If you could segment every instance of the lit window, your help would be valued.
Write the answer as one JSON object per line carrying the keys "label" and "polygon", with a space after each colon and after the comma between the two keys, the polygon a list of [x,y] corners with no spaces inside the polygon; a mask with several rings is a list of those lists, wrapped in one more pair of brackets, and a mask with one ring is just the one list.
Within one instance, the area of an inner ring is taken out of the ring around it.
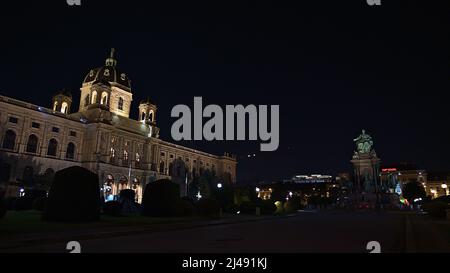
{"label": "lit window", "polygon": [[66,114],[67,114],[68,109],[68,105],[67,102],[63,102],[61,108],[61,113]]}
{"label": "lit window", "polygon": [[107,105],[108,96],[107,92],[103,92],[102,95],[101,104],[103,105]]}
{"label": "lit window", "polygon": [[90,103],[97,103],[97,93],[98,92],[94,91],[92,93],[92,102]]}

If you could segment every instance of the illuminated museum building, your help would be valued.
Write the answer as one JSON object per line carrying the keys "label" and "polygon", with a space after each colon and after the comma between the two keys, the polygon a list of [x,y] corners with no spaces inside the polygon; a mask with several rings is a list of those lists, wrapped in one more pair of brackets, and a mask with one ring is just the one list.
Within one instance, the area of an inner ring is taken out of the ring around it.
{"label": "illuminated museum building", "polygon": [[[189,181],[207,169],[227,181],[236,182],[236,159],[230,155],[218,156],[170,143],[159,139],[159,129],[156,125],[157,115],[157,107],[148,99],[139,102],[139,120],[134,120],[129,118],[133,97],[130,80],[126,74],[119,72],[113,50],[103,67],[90,70],[84,79],[81,88],[81,95],[78,113],[71,113],[72,97],[70,93],[60,92],[53,97],[52,110],[0,95],[0,173],[0,182],[23,181],[26,176],[52,173],[70,166],[81,166],[99,174],[99,181],[106,196],[117,195],[123,188],[134,188],[140,201],[145,184],[160,178],[171,178],[181,184],[186,182],[186,175]],[[185,187],[180,187],[183,195]]]}

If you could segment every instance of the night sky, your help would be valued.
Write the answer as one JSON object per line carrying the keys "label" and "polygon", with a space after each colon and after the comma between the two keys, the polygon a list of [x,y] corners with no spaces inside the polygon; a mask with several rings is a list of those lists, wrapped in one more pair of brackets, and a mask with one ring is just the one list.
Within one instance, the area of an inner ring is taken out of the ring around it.
{"label": "night sky", "polygon": [[[177,104],[193,105],[193,96],[202,96],[204,104],[257,104],[280,104],[280,146],[277,152],[259,152],[259,142],[212,142],[178,143],[220,155],[225,151],[236,153],[239,161],[238,180],[287,178],[295,174],[320,173],[334,174],[351,170],[350,162],[354,149],[354,140],[363,128],[373,137],[376,151],[385,164],[409,161],[429,170],[450,170],[450,101],[447,94],[450,90],[450,8],[441,1],[383,1],[380,7],[368,6],[365,0],[325,1],[179,1],[112,1],[84,0],[81,7],[69,7],[65,0],[55,1],[18,1],[15,7],[2,3],[0,10],[1,38],[0,49],[0,94],[50,107],[52,94],[63,88],[72,92],[74,99],[72,111],[78,110],[81,82],[90,69],[103,65],[111,47],[116,48],[119,69],[131,77],[134,98],[132,118],[137,118],[138,101],[148,96],[158,105],[157,124],[161,129],[161,138],[172,142],[170,128],[175,119],[170,118],[170,110]],[[256,154],[255,158],[247,159],[246,154]]]}

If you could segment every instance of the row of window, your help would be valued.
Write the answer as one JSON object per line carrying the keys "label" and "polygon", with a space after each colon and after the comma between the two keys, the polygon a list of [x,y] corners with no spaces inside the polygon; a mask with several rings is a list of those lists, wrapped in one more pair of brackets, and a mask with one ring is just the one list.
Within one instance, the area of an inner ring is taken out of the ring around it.
{"label": "row of window", "polygon": [[[2,148],[8,150],[14,150],[16,143],[16,139],[17,137],[15,132],[11,130],[7,130],[4,137],[3,141]],[[38,143],[39,141],[37,135],[31,134],[28,138],[26,149],[26,153],[36,154],[38,150]],[[56,157],[58,149],[58,141],[53,138],[49,140],[47,151],[47,156],[51,156]],[[75,143],[69,142],[66,149],[66,159],[75,159]]]}
{"label": "row of window", "polygon": [[[171,154],[169,156],[170,159],[173,159],[175,155]],[[165,157],[165,152],[161,152],[161,157]],[[190,159],[186,157],[185,160],[186,162],[190,162]],[[197,162],[197,160],[194,159],[193,162],[195,165]],[[200,161],[199,164],[202,165],[204,164],[203,161]],[[208,168],[210,164],[208,163],[206,163],[206,165]],[[182,160],[181,157],[178,157],[179,160]],[[213,169],[214,168],[214,164],[212,164]]]}
{"label": "row of window", "polygon": [[[35,129],[39,129],[41,125],[40,123],[36,122],[32,122],[31,125],[31,127]],[[18,118],[14,117],[9,117],[9,122],[12,123],[17,124],[18,122]],[[61,132],[60,131],[60,128],[58,127],[52,127],[52,132],[57,133]],[[77,135],[75,131],[70,131],[69,134],[72,137],[76,137]]]}
{"label": "row of window", "polygon": [[[93,91],[92,93],[92,97],[90,97],[89,93],[85,98],[84,105],[86,108],[89,104],[93,104],[97,103],[97,91]],[[108,103],[108,94],[107,92],[103,92],[101,96],[100,104],[105,105],[109,104]],[[122,97],[119,97],[118,103],[118,107],[116,107],[120,110],[123,110],[124,106],[124,101]]]}
{"label": "row of window", "polygon": [[[129,159],[129,152],[126,150],[124,150],[123,153],[122,162],[124,165],[128,165]],[[115,148],[111,147],[110,150],[110,160],[113,164],[115,161],[116,156],[116,152]],[[140,162],[141,156],[138,151],[137,153],[136,151],[135,157],[135,161],[136,167],[138,167],[140,166]]]}
{"label": "row of window", "polygon": [[[183,175],[187,175],[187,173],[183,174],[181,170],[182,168],[178,165],[175,169],[174,163],[170,161],[168,169],[165,168],[165,162],[161,160],[159,165],[159,169],[158,171],[162,174],[166,174],[179,177]],[[197,173],[197,169],[195,167],[193,168],[192,169],[192,173],[191,173],[194,178],[198,175],[202,175],[205,170],[202,166],[199,169],[199,173]],[[210,171],[213,173],[217,172],[216,171],[214,165]],[[188,170],[185,171],[189,172]]]}

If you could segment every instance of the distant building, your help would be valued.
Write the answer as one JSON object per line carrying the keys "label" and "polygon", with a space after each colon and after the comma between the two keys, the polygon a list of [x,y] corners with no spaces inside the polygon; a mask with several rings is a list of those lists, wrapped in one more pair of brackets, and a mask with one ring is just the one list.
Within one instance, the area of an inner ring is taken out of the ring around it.
{"label": "distant building", "polygon": [[427,194],[431,196],[433,198],[450,195],[450,188],[449,190],[450,182],[450,172],[430,172],[428,175],[428,179],[426,185],[426,190]]}
{"label": "distant building", "polygon": [[286,180],[284,180],[285,183],[289,183],[306,184],[315,184],[328,183],[332,183],[333,181],[333,176],[329,175],[313,174],[311,175],[298,175],[294,176],[290,179]]}
{"label": "distant building", "polygon": [[392,193],[400,188],[403,189],[405,184],[409,182],[420,182],[425,188],[427,185],[427,177],[428,175],[426,170],[419,168],[414,164],[410,163],[402,163],[398,164],[381,167],[381,182],[384,188],[389,189]]}

